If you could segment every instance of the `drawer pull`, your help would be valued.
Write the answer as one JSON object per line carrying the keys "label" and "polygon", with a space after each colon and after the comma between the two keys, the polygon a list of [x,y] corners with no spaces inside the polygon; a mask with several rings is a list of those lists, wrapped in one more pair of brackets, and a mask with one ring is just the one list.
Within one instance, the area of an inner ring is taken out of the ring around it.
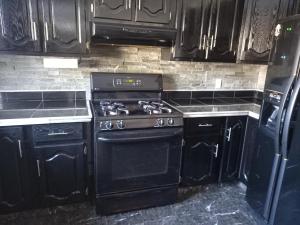
{"label": "drawer pull", "polygon": [[48,133],[48,136],[59,136],[64,135],[68,135],[71,133],[65,132],[62,132],[58,133]]}
{"label": "drawer pull", "polygon": [[198,127],[213,127],[213,124],[209,124],[208,123],[204,124],[198,124]]}
{"label": "drawer pull", "polygon": [[35,161],[37,162],[37,166],[38,174],[39,178],[41,176],[40,165],[40,161],[39,160]]}

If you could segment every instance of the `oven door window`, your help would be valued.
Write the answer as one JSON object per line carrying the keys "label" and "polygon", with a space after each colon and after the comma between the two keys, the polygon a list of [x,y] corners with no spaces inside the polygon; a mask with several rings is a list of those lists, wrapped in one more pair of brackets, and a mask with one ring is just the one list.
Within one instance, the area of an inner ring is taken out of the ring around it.
{"label": "oven door window", "polygon": [[142,131],[120,131],[100,134],[98,138],[96,157],[96,177],[97,193],[105,194],[126,191],[169,185],[178,183],[179,177],[180,161],[181,157],[182,129],[162,129],[158,131],[157,129]]}

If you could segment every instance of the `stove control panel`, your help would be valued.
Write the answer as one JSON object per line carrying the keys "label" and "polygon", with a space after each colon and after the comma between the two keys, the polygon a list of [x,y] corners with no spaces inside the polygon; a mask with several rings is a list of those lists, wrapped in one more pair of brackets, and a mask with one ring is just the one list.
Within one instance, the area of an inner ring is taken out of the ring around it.
{"label": "stove control panel", "polygon": [[141,119],[143,118],[138,119],[110,120],[99,121],[98,124],[98,128],[101,128],[99,129],[105,131],[114,130],[134,129],[147,128],[155,128],[170,127],[174,127],[183,126],[183,118],[177,117],[173,118],[169,118],[165,117],[167,118],[153,118]]}

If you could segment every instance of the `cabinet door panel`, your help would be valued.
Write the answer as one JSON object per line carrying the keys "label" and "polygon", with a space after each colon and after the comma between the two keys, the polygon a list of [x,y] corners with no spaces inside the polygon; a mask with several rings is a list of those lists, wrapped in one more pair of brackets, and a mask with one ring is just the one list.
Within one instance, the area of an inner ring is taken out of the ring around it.
{"label": "cabinet door panel", "polygon": [[136,16],[135,20],[139,22],[145,22],[163,24],[170,24],[172,20],[176,19],[174,18],[176,13],[176,1],[172,0],[137,0],[136,5]]}
{"label": "cabinet door panel", "polygon": [[237,179],[239,174],[241,159],[244,137],[246,122],[246,117],[228,117],[227,119],[225,135],[224,136],[224,147],[222,157],[221,166],[221,170],[220,177],[221,181],[229,181]]}
{"label": "cabinet door panel", "polygon": [[43,146],[35,147],[36,154],[38,155],[38,162],[39,167],[41,183],[40,182],[42,196],[41,196],[44,203],[49,203],[64,202],[76,199],[83,196],[85,192],[85,158],[84,154],[85,150],[85,146],[83,143],[75,144],[68,144],[47,146]]}
{"label": "cabinet door panel", "polygon": [[94,0],[94,6],[95,8],[94,17],[107,19],[128,20],[128,21],[132,20],[132,0]]}
{"label": "cabinet door panel", "polygon": [[83,51],[85,34],[84,33],[84,17],[83,0],[43,0],[44,25],[45,43],[45,52],[66,53],[80,53]]}
{"label": "cabinet door panel", "polygon": [[243,7],[243,0],[212,0],[212,11],[210,21],[208,36],[209,37],[208,44],[209,51],[207,57],[209,60],[220,61],[230,61],[234,62],[236,58],[236,54],[241,23],[241,19]]}
{"label": "cabinet door panel", "polygon": [[210,136],[206,137],[186,138],[186,144],[183,149],[184,153],[183,158],[183,167],[182,180],[183,184],[188,185],[192,185],[203,184],[211,182],[217,181],[218,169],[218,162],[219,160],[218,155],[218,151],[220,147],[219,143],[219,136]]}
{"label": "cabinet door panel", "polygon": [[9,51],[32,52],[36,52],[40,51],[39,35],[38,31],[37,16],[37,0],[0,0],[0,51]]}
{"label": "cabinet door panel", "polygon": [[7,212],[20,209],[24,207],[26,203],[26,197],[24,180],[26,176],[26,168],[24,162],[24,156],[20,148],[22,148],[21,144],[22,138],[21,128],[4,128],[0,130],[0,212]]}
{"label": "cabinet door panel", "polygon": [[201,1],[195,0],[183,0],[183,11],[181,27],[180,31],[178,34],[175,45],[173,54],[173,58],[190,60],[204,59],[205,54],[208,28],[211,5],[210,1],[202,0]]}
{"label": "cabinet door panel", "polygon": [[271,0],[267,1],[263,0],[248,0],[245,5],[244,18],[244,25],[242,28],[243,32],[242,32],[240,40],[239,53],[239,59],[243,61],[256,62],[264,63],[268,61],[270,51],[272,42],[273,30],[276,24],[278,16],[278,12],[280,0]]}

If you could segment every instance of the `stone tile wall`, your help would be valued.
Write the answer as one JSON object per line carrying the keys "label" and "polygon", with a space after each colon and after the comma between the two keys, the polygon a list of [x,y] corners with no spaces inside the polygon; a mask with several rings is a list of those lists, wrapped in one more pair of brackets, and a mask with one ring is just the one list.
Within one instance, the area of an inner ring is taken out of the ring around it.
{"label": "stone tile wall", "polygon": [[220,90],[258,89],[262,90],[264,85],[266,66],[259,65],[239,64],[217,63],[179,62],[163,60],[161,56],[161,48],[155,47],[135,47],[113,46],[103,46],[97,50],[97,54],[87,57],[83,57],[79,59],[79,69],[45,69],[43,66],[43,57],[29,56],[0,55],[0,91],[19,90],[83,90],[90,91],[90,82],[89,77],[91,72],[117,72],[140,73],[162,73],[164,78],[164,90],[216,90],[215,85],[217,79],[222,79],[222,85]]}

